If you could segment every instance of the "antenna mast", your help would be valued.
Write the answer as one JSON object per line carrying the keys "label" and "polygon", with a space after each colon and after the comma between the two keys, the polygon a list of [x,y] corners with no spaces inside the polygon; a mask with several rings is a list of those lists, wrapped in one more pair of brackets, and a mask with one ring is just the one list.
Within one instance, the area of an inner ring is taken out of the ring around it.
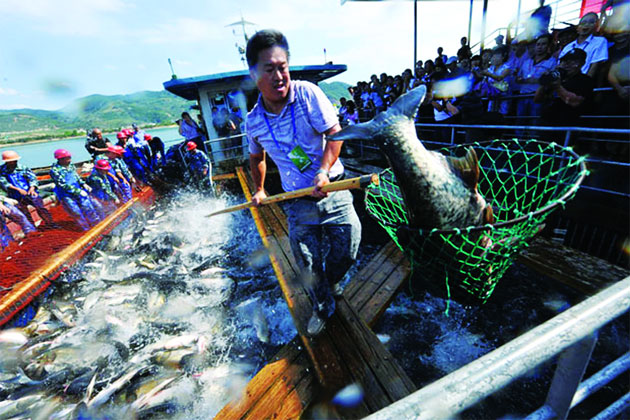
{"label": "antenna mast", "polygon": [[[246,46],[249,38],[246,32],[245,25],[250,25],[254,26],[257,24],[244,20],[241,10],[241,17],[239,21],[226,25],[226,27],[233,26],[240,26],[241,28],[244,41],[244,45],[240,45],[237,41],[234,46],[237,48],[241,60],[245,67],[247,67],[245,55],[246,51]],[[234,36],[237,33],[233,30]]]}

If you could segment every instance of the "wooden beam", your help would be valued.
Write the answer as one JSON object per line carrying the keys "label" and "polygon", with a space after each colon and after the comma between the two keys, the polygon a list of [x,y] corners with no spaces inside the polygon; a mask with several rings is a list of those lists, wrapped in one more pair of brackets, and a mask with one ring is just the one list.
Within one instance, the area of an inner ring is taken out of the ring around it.
{"label": "wooden beam", "polygon": [[[366,322],[371,323],[379,316],[409,274],[409,267],[399,250],[393,245],[388,245],[381,250],[373,261],[357,273],[344,294],[352,303],[345,299],[337,300],[337,310],[329,320],[323,333],[313,339],[301,335],[285,346],[269,365],[265,366],[250,382],[241,398],[231,402],[217,415],[217,419],[252,418],[297,418],[304,414],[308,407],[319,400],[324,401],[327,410],[331,409],[327,402],[340,388],[351,383],[359,383],[365,392],[364,400],[356,408],[327,412],[326,416],[362,417],[414,391],[415,387],[375,335],[370,330]],[[267,235],[265,241],[270,244],[274,241],[281,248],[271,252],[276,253],[275,262],[282,264],[296,264],[285,254],[290,254],[286,218],[278,206],[272,205],[267,208],[259,208],[255,221],[267,225],[262,231]],[[251,188],[253,184],[243,171],[237,171],[241,184]],[[377,297],[370,300],[357,284],[366,285]],[[288,290],[301,287],[285,277]],[[300,312],[293,296],[293,311]],[[388,256],[399,262],[399,267],[389,261]],[[385,272],[374,281],[368,277]],[[285,275],[288,269],[284,268],[279,271]],[[376,299],[380,299],[384,303],[379,306]],[[354,301],[360,305],[355,310]],[[311,365],[311,360],[314,366],[315,376]],[[310,305],[306,309],[310,315]],[[277,253],[285,256],[278,258]]]}
{"label": "wooden beam", "polygon": [[609,285],[630,275],[630,270],[615,265],[606,261],[583,252],[563,245],[542,237],[537,237],[530,246],[520,253],[517,258],[518,261],[534,270],[554,279],[588,295],[592,295]]}

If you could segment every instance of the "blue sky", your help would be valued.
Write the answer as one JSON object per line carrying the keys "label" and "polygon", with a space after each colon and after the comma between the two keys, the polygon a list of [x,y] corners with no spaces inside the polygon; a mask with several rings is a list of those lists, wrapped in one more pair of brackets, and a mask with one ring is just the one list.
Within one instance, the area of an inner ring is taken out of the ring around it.
{"label": "blue sky", "polygon": [[[257,25],[246,28],[250,34],[257,29],[273,27],[284,32],[290,43],[292,65],[323,64],[325,47],[327,60],[348,65],[348,72],[331,79],[351,83],[368,79],[371,74],[383,72],[396,74],[411,66],[413,59],[413,1],[363,2],[347,2],[342,6],[339,0],[190,0],[186,2],[129,0],[1,0],[0,5],[0,109],[28,108],[45,109],[60,109],[76,98],[92,94],[125,94],[143,90],[159,91],[171,74],[167,59],[171,58],[176,74],[181,78],[244,69],[234,43],[243,43],[240,28],[225,27],[243,17]],[[456,54],[460,37],[467,34],[469,1],[418,2],[419,16],[418,59],[435,58],[437,46],[442,45],[447,55]],[[487,30],[505,26],[516,14],[518,0],[490,1]],[[480,32],[482,2],[475,0],[473,34]],[[538,0],[522,0],[522,10],[532,9],[538,5]],[[473,43],[479,40],[478,35],[471,38]]]}

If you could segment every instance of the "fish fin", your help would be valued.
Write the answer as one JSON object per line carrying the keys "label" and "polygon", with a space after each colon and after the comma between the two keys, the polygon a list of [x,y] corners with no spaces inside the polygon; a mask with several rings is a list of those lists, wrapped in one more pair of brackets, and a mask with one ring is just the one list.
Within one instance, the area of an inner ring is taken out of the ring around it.
{"label": "fish fin", "polygon": [[358,140],[371,140],[373,136],[374,131],[370,121],[365,123],[362,123],[345,127],[340,131],[330,136],[327,136],[327,140],[335,141]]}
{"label": "fish fin", "polygon": [[[424,99],[426,94],[426,86],[421,85],[402,95],[392,104],[391,109],[401,114],[406,116],[412,120],[415,120],[418,110]],[[389,109],[387,112],[391,112]]]}
{"label": "fish fin", "polygon": [[448,156],[447,160],[451,166],[455,169],[460,177],[470,189],[476,192],[480,173],[477,155],[473,147],[468,147],[464,156],[457,158],[459,157]]}
{"label": "fish fin", "polygon": [[488,203],[485,208],[483,210],[483,223],[486,224],[493,224],[495,223],[495,219],[492,206]]}

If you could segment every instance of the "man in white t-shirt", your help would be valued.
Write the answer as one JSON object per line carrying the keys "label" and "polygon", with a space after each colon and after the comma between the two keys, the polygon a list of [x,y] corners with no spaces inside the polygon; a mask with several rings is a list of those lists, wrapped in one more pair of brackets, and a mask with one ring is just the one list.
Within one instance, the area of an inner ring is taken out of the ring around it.
{"label": "man in white t-shirt", "polygon": [[582,67],[581,72],[593,78],[600,64],[608,60],[608,47],[606,38],[593,35],[595,31],[598,18],[596,13],[591,12],[582,17],[577,27],[578,36],[576,40],[566,45],[558,57],[561,58],[574,49],[583,49],[586,53],[586,61]]}

